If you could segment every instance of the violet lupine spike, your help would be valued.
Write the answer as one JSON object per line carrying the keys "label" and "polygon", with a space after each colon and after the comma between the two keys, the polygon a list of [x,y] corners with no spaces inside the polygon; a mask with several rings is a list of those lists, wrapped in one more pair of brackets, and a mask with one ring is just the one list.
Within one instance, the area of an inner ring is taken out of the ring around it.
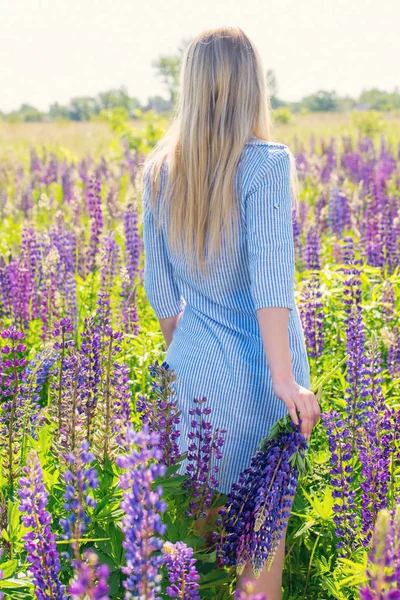
{"label": "violet lupine spike", "polygon": [[335,534],[337,539],[336,546],[340,551],[340,556],[347,556],[354,546],[359,521],[356,503],[356,492],[353,488],[353,468],[354,456],[352,449],[349,430],[346,422],[337,411],[332,410],[321,414],[321,419],[327,432],[330,453],[331,471],[331,484],[333,488],[332,497],[336,499],[333,506],[335,529]]}
{"label": "violet lupine spike", "polygon": [[59,577],[60,573],[60,560],[56,545],[56,535],[52,533],[51,528],[52,517],[47,509],[48,499],[48,494],[44,486],[42,469],[36,452],[32,449],[28,456],[26,465],[23,469],[24,476],[19,481],[20,487],[18,494],[21,500],[19,510],[23,513],[22,520],[25,527],[31,530],[23,536],[25,550],[27,554],[27,561],[31,564],[29,569],[33,575],[33,583],[35,587],[35,594],[38,600],[68,600],[65,591],[65,586],[61,584]]}
{"label": "violet lupine spike", "polygon": [[58,283],[57,284],[59,297],[61,296],[62,311],[64,315],[69,318],[76,328],[77,322],[77,302],[76,265],[77,242],[75,233],[66,230],[64,222],[60,221],[57,226],[50,231],[50,235],[52,243],[56,248],[59,256]]}
{"label": "violet lupine spike", "polygon": [[138,225],[139,220],[135,205],[129,204],[124,214],[125,240],[125,264],[122,270],[122,290],[123,306],[122,310],[125,329],[137,336],[139,332],[139,321],[136,303],[136,288],[135,281],[138,273],[141,251],[142,248]]}
{"label": "violet lupine spike", "polygon": [[244,579],[241,583],[242,590],[236,590],[233,596],[234,600],[267,600],[267,596],[263,593],[254,593],[254,584],[253,580]]}
{"label": "violet lupine spike", "polygon": [[387,359],[388,371],[391,376],[395,378],[400,377],[400,331],[398,326],[396,324],[390,333],[388,352]]}
{"label": "violet lupine spike", "polygon": [[57,358],[57,354],[54,349],[49,347],[44,349],[41,353],[37,354],[34,359],[30,360],[25,369],[21,375],[22,384],[20,390],[18,405],[15,415],[19,418],[21,425],[21,446],[20,450],[21,464],[25,464],[25,457],[27,450],[27,443],[26,434],[29,434],[32,438],[37,439],[37,429],[44,424],[45,419],[40,407],[41,394],[46,381],[50,378],[53,366]]}
{"label": "violet lupine spike", "polygon": [[82,372],[86,383],[82,400],[85,419],[86,438],[90,444],[93,437],[93,429],[100,389],[100,385],[102,373],[101,356],[101,331],[99,326],[97,326],[93,317],[90,316],[85,318],[84,325],[84,329],[82,333],[81,353],[81,360]]}
{"label": "violet lupine spike", "polygon": [[17,324],[20,329],[25,329],[28,325],[30,318],[30,293],[31,285],[29,269],[24,265],[22,258],[13,258],[5,268],[5,288],[7,300],[8,300],[9,312],[12,316],[13,322]]}
{"label": "violet lupine spike", "polygon": [[390,502],[389,491],[389,485],[391,481],[391,465],[394,451],[395,411],[386,406],[381,385],[383,381],[382,374],[381,358],[376,337],[374,336],[367,351],[369,386],[369,391],[371,399],[371,408],[367,414],[368,427],[360,427],[360,438],[358,443],[359,457],[361,465],[361,472],[363,480],[360,484],[362,491],[362,504],[360,513],[362,521],[361,532],[363,546],[368,546],[372,537],[373,529],[379,510],[388,507]]}
{"label": "violet lupine spike", "polygon": [[322,354],[324,347],[324,318],[322,297],[322,293],[320,287],[319,278],[314,274],[311,279],[305,282],[304,289],[300,301],[300,315],[303,327],[309,356],[313,358],[319,358]]}
{"label": "violet lupine spike", "polygon": [[114,332],[108,324],[104,329],[104,338],[101,352],[102,370],[101,387],[96,410],[94,443],[96,447],[96,453],[103,464],[114,456],[119,444],[125,437],[125,429],[130,426],[130,415],[131,411],[130,402],[129,372],[126,366],[117,362],[121,349],[120,345],[123,340],[123,333],[119,331]]}
{"label": "violet lupine spike", "polygon": [[108,578],[110,574],[109,567],[105,564],[99,564],[98,557],[94,551],[89,550],[84,553],[83,559],[73,561],[74,573],[74,579],[69,585],[68,592],[71,596],[71,600],[109,600],[109,593]]}
{"label": "violet lupine spike", "polygon": [[158,432],[160,436],[160,448],[163,454],[161,461],[167,466],[174,464],[179,457],[180,453],[179,447],[176,441],[180,434],[179,430],[176,426],[180,424],[179,410],[177,406],[177,401],[173,399],[175,392],[172,383],[176,381],[176,373],[165,361],[160,364],[157,359],[154,364],[148,367],[150,373],[155,380],[151,382],[152,394],[148,397],[139,394],[136,406],[136,410],[139,414],[142,423],[148,424],[149,430]]}
{"label": "violet lupine spike", "polygon": [[198,581],[200,577],[195,565],[197,560],[193,558],[194,552],[193,548],[189,547],[183,542],[179,541],[174,544],[168,541],[163,544],[162,551],[164,559],[164,564],[168,572],[168,578],[171,585],[166,587],[166,591],[169,597],[181,600],[199,600],[200,598]]}
{"label": "violet lupine spike", "polygon": [[214,532],[212,537],[216,540],[217,559],[221,565],[236,566],[237,575],[241,575],[247,562],[251,564],[254,577],[258,579],[263,569],[270,567],[284,530],[287,525],[298,482],[298,471],[292,457],[300,456],[304,459],[308,445],[300,430],[300,426],[296,426],[290,422],[290,431],[280,433],[267,441],[263,449],[259,449],[253,457],[250,465],[240,475],[238,481],[233,484],[224,507],[219,512],[220,517],[216,521],[216,526],[222,526],[221,532]]}
{"label": "violet lupine spike", "polygon": [[112,435],[118,445],[123,448],[126,443],[126,432],[131,423],[131,400],[132,394],[130,384],[130,370],[128,366],[124,364],[115,363],[114,366],[111,381],[114,391],[114,396],[112,414],[112,428],[111,426]]}
{"label": "violet lupine spike", "polygon": [[351,215],[347,196],[343,191],[339,190],[338,186],[335,185],[330,187],[329,192],[328,215],[328,224],[331,231],[339,237],[342,237],[344,231],[350,228],[351,224]]}
{"label": "violet lupine spike", "polygon": [[104,236],[103,241],[100,258],[100,285],[102,291],[109,294],[113,286],[119,254],[119,249],[116,241],[112,235]]}
{"label": "violet lupine spike", "polygon": [[32,319],[38,318],[39,314],[38,307],[37,279],[40,260],[40,249],[35,230],[31,228],[25,228],[22,230],[21,241],[21,255],[24,265],[27,270],[27,276],[28,280],[27,285],[27,295],[29,298],[28,303],[29,305],[28,310]]}
{"label": "violet lupine spike", "polygon": [[351,237],[346,237],[344,241],[344,259],[345,265],[342,269],[346,276],[344,283],[344,299],[346,334],[346,349],[348,354],[346,376],[347,387],[345,396],[347,417],[352,443],[353,454],[356,450],[357,438],[357,428],[365,418],[367,410],[370,404],[367,399],[366,379],[367,375],[365,353],[365,340],[364,325],[362,316],[361,299],[362,292],[361,287],[359,260],[355,259],[354,243]]}
{"label": "violet lupine spike", "polygon": [[368,563],[366,571],[366,575],[368,579],[368,584],[361,587],[360,592],[360,600],[395,600],[400,598],[400,548],[399,544],[400,516],[400,505],[398,505],[391,511],[384,509],[379,512],[374,531],[372,547],[368,559]]}
{"label": "violet lupine spike", "polygon": [[391,326],[395,317],[396,313],[396,305],[395,290],[394,285],[392,280],[386,279],[383,283],[381,290],[381,297],[382,315],[383,323],[388,326]]}
{"label": "violet lupine spike", "polygon": [[98,486],[97,470],[89,465],[94,461],[95,457],[89,450],[89,444],[86,440],[81,443],[80,448],[69,454],[64,457],[69,466],[64,472],[62,476],[66,486],[66,489],[63,497],[65,501],[64,506],[66,513],[65,518],[60,519],[60,524],[64,531],[62,537],[67,540],[75,540],[70,543],[76,558],[79,556],[79,545],[80,541],[84,535],[90,522],[90,518],[88,514],[88,509],[92,509],[97,505],[92,493]]}
{"label": "violet lupine spike", "polygon": [[320,241],[318,232],[314,224],[309,227],[306,235],[305,258],[306,264],[306,268],[310,270],[320,270]]}
{"label": "violet lupine spike", "polygon": [[61,339],[54,343],[54,349],[60,352],[59,370],[53,382],[52,393],[54,399],[52,415],[57,427],[54,438],[54,447],[61,460],[65,453],[72,452],[79,446],[85,435],[84,423],[85,419],[84,408],[84,400],[87,396],[87,387],[88,383],[84,376],[82,368],[83,357],[76,349],[73,340],[69,339],[73,329],[69,319],[64,318],[55,323],[55,328],[52,335]]}
{"label": "violet lupine spike", "polygon": [[206,510],[210,507],[215,491],[219,484],[216,476],[219,468],[215,461],[222,458],[221,448],[224,444],[224,436],[226,429],[217,428],[213,431],[212,423],[204,418],[212,412],[211,407],[204,406],[208,399],[205,397],[193,400],[195,407],[189,410],[189,414],[193,417],[191,423],[191,430],[188,434],[189,440],[186,471],[186,479],[182,485],[187,491],[190,497],[189,508],[185,514],[195,520],[206,516]]}
{"label": "violet lupine spike", "polygon": [[60,257],[56,246],[50,243],[48,237],[42,239],[42,246],[43,260],[41,277],[42,279],[40,290],[39,315],[42,321],[42,339],[46,340],[51,337],[51,333],[55,320],[59,317],[60,311],[57,299],[59,276]]}
{"label": "violet lupine spike", "polygon": [[129,428],[127,434],[127,441],[131,447],[130,452],[116,459],[117,465],[125,471],[120,477],[120,485],[123,491],[123,499],[121,507],[125,514],[122,520],[122,527],[125,537],[123,546],[126,550],[126,567],[122,567],[122,572],[128,576],[123,583],[126,593],[126,600],[146,597],[147,600],[158,600],[160,591],[161,575],[159,571],[163,561],[163,555],[154,553],[162,549],[163,542],[162,537],[166,530],[166,525],[162,523],[161,513],[165,512],[167,505],[161,498],[163,491],[160,484],[154,490],[151,485],[157,478],[164,475],[166,471],[166,466],[158,462],[162,456],[159,447],[159,435],[155,432],[150,432],[145,424],[141,432],[136,432]]}
{"label": "violet lupine spike", "polygon": [[133,284],[136,277],[140,261],[141,239],[139,235],[138,222],[139,220],[137,210],[133,204],[129,204],[124,214],[125,244],[125,263],[128,271],[131,284]]}
{"label": "violet lupine spike", "polygon": [[1,332],[1,338],[7,342],[1,349],[2,359],[0,366],[0,375],[1,405],[2,412],[0,420],[1,426],[1,432],[0,447],[3,458],[3,465],[7,471],[8,483],[12,491],[14,486],[16,464],[19,462],[16,455],[20,449],[21,438],[26,434],[24,425],[25,411],[31,410],[26,399],[26,388],[25,381],[28,376],[25,370],[28,362],[24,356],[27,347],[21,342],[24,338],[24,333],[11,326],[10,328]]}
{"label": "violet lupine spike", "polygon": [[90,240],[90,246],[88,251],[87,264],[90,273],[96,269],[96,260],[99,249],[101,236],[103,229],[103,217],[102,208],[101,187],[101,183],[99,179],[94,176],[90,180],[87,195],[87,204],[90,220],[91,229]]}

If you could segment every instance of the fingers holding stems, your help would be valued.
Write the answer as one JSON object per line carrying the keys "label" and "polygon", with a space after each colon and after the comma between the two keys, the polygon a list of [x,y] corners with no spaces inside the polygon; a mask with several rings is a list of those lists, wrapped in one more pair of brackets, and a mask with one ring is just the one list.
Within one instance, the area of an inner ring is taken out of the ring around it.
{"label": "fingers holding stems", "polygon": [[312,430],[320,418],[320,407],[317,399],[314,393],[310,390],[298,384],[293,380],[279,382],[274,382],[274,390],[276,394],[285,404],[292,420],[297,426],[299,423],[299,416],[301,420],[301,432],[304,436],[306,440],[310,439]]}

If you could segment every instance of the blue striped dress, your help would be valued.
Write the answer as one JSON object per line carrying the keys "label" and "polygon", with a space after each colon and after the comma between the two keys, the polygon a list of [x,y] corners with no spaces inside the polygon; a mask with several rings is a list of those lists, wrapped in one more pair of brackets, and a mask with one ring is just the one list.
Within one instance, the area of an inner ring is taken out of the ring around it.
{"label": "blue striped dress", "polygon": [[[294,377],[300,385],[310,388],[309,365],[304,335],[294,295],[295,261],[289,176],[290,165],[288,147],[280,143],[268,142],[251,135],[242,152],[236,174],[235,185],[241,184],[239,233],[233,258],[227,256],[223,239],[221,256],[214,261],[206,275],[193,276],[188,270],[185,256],[171,255],[165,228],[156,233],[153,214],[149,206],[149,185],[148,168],[144,171],[143,208],[143,236],[145,257],[144,284],[146,295],[157,317],[166,318],[183,312],[165,357],[166,362],[176,371],[177,379],[174,385],[181,416],[179,444],[182,453],[188,449],[192,418],[189,412],[195,398],[206,397],[213,413],[209,416],[214,428],[227,429],[221,459],[212,458],[211,465],[218,466],[218,490],[227,494],[241,472],[249,465],[259,443],[268,433],[272,425],[289,411],[274,392],[256,313],[261,307],[285,307],[289,309],[289,339]],[[162,202],[162,193],[168,168],[164,162],[158,202]],[[186,458],[182,463],[179,472],[184,474],[187,464]]]}

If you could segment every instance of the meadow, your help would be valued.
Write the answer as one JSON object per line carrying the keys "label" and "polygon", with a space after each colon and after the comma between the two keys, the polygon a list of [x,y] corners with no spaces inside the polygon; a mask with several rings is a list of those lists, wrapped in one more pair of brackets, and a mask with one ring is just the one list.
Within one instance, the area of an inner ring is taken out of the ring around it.
{"label": "meadow", "polygon": [[[179,473],[179,416],[173,391],[174,372],[164,361],[166,346],[142,284],[144,262],[141,223],[141,165],[145,156],[103,123],[0,124],[0,354],[1,424],[0,452],[1,594],[14,599],[201,598],[263,600],[250,591],[233,595],[233,584],[245,556],[252,559],[255,574],[271,558],[282,526],[289,516],[283,584],[285,600],[400,599],[400,127],[397,115],[387,115],[381,132],[365,136],[346,115],[297,115],[293,125],[276,125],[274,137],[290,145],[296,157],[301,187],[299,209],[293,226],[296,255],[296,298],[304,327],[313,385],[321,404],[321,420],[314,429],[307,453],[302,436],[288,421],[278,423],[229,497],[210,488],[211,467],[224,455],[223,434],[215,435],[212,407],[194,398],[191,461],[186,473]],[[206,506],[221,506],[221,516],[205,538],[195,528]],[[144,137],[147,128],[131,124]]]}

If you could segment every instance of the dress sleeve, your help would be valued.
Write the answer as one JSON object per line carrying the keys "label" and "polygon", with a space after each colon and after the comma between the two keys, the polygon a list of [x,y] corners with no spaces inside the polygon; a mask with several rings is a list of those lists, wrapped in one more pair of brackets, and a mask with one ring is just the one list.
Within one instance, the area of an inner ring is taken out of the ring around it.
{"label": "dress sleeve", "polygon": [[144,173],[144,182],[142,199],[143,215],[143,222],[144,268],[144,286],[147,298],[157,317],[160,318],[166,318],[177,315],[183,310],[186,304],[173,277],[173,269],[168,257],[165,243],[163,230],[156,227],[153,211],[149,205],[150,191],[150,182],[147,168]]}
{"label": "dress sleeve", "polygon": [[290,186],[290,159],[288,151],[285,147],[272,155],[273,163],[255,189],[250,190],[246,198],[246,229],[249,271],[251,286],[251,294],[254,302],[255,310],[265,307],[286,307],[292,310],[295,308],[294,288],[295,266],[295,259]]}

